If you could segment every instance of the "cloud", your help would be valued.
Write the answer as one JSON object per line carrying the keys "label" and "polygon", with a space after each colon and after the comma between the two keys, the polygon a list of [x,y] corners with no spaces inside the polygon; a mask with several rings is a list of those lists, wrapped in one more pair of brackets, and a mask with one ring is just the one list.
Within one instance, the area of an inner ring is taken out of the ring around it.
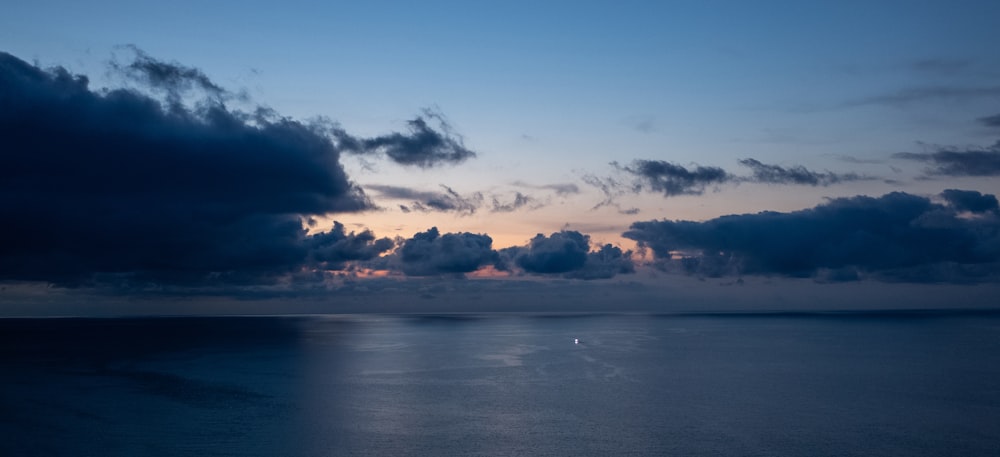
{"label": "cloud", "polygon": [[954,189],[947,189],[942,192],[941,196],[953,207],[958,211],[966,211],[976,213],[997,212],[999,208],[997,198],[993,195],[987,194],[983,194],[977,191],[970,191]]}
{"label": "cloud", "polygon": [[949,75],[961,72],[969,68],[972,62],[967,60],[952,59],[946,58],[929,58],[911,62],[910,67],[914,70],[921,72],[941,74]]}
{"label": "cloud", "polygon": [[926,170],[929,175],[960,176],[995,176],[1000,175],[1000,140],[990,146],[983,148],[971,148],[963,150],[940,148],[936,152],[926,153],[916,153],[904,152],[892,154],[892,158],[924,162],[932,165]]}
{"label": "cloud", "polygon": [[534,185],[526,183],[522,181],[516,181],[510,184],[514,186],[522,187],[531,189],[548,190],[555,192],[559,196],[566,196],[580,193],[579,187],[573,183],[559,183],[543,185]]}
{"label": "cloud", "polygon": [[386,237],[378,238],[369,230],[365,230],[360,233],[351,232],[347,234],[343,224],[335,221],[334,226],[329,232],[313,234],[306,239],[310,262],[313,267],[328,270],[339,270],[344,269],[344,263],[350,261],[365,261],[370,260],[395,247],[394,241]]}
{"label": "cloud", "polygon": [[843,107],[853,107],[871,105],[884,105],[896,107],[901,107],[915,103],[939,100],[958,100],[981,99],[1000,95],[1000,86],[924,86],[905,89],[890,93],[868,97],[843,103]]}
{"label": "cloud", "polygon": [[788,184],[818,186],[827,186],[843,182],[869,179],[853,173],[841,174],[836,174],[828,171],[824,172],[814,172],[800,165],[787,168],[776,165],[762,163],[756,159],[749,158],[739,160],[740,164],[751,169],[753,174],[749,181],[772,184]]}
{"label": "cloud", "polygon": [[5,220],[0,226],[0,280],[38,280],[64,285],[85,283],[99,277],[127,278],[154,283],[197,283],[201,281],[270,281],[320,262],[330,265],[382,251],[389,245],[366,232],[346,235],[340,225],[328,234],[308,235],[301,222],[311,216],[361,211],[374,208],[362,190],[351,181],[340,164],[340,151],[322,127],[281,117],[265,109],[250,113],[230,109],[220,98],[201,98],[189,108],[170,98],[192,87],[215,94],[222,90],[199,70],[156,60],[140,52],[133,63],[121,66],[149,88],[168,92],[166,102],[134,89],[92,90],[86,78],[59,67],[43,70],[5,53],[0,53],[0,204]]}
{"label": "cloud", "polygon": [[444,185],[440,186],[445,192],[429,192],[398,186],[372,184],[365,187],[376,192],[381,196],[387,198],[406,200],[412,200],[411,205],[399,205],[404,212],[414,211],[427,212],[453,212],[462,215],[472,215],[483,203],[484,198],[482,193],[476,192],[468,196],[463,196],[449,187]]}
{"label": "cloud", "polygon": [[498,198],[494,196],[492,199],[492,212],[512,212],[528,205],[535,201],[534,199],[519,192],[516,192],[513,200],[509,203],[501,203]]}
{"label": "cloud", "polygon": [[229,92],[215,83],[199,69],[186,66],[178,62],[165,62],[155,59],[133,45],[124,46],[133,56],[131,62],[124,64],[114,59],[110,64],[111,68],[118,73],[136,80],[144,87],[164,92],[170,104],[174,106],[180,105],[180,101],[182,96],[194,89],[199,89],[210,96],[214,100],[222,100]]}
{"label": "cloud", "polygon": [[607,244],[594,252],[590,251],[590,237],[577,231],[564,230],[547,236],[539,234],[532,238],[526,246],[506,248],[500,251],[504,258],[528,273],[545,275],[558,274],[568,278],[589,280],[611,278],[618,274],[634,272],[634,265],[631,259],[631,251],[623,252],[620,248]]}
{"label": "cloud", "polygon": [[662,193],[666,196],[687,195],[700,195],[708,185],[725,183],[733,178],[720,167],[712,167],[696,166],[690,170],[680,165],[658,160],[636,160],[627,166],[621,166],[616,163],[611,164],[616,168],[639,178],[633,186],[634,189],[647,188],[652,191]]}
{"label": "cloud", "polygon": [[498,253],[492,249],[492,239],[486,234],[458,233],[439,234],[438,228],[434,227],[424,232],[418,233],[403,242],[396,254],[400,269],[408,276],[432,276],[436,275],[469,273],[486,266],[496,264],[498,260]]}
{"label": "cloud", "polygon": [[[429,168],[442,164],[458,164],[476,156],[475,152],[465,147],[463,138],[455,133],[451,126],[440,112],[426,109],[423,114],[407,122],[409,134],[395,133],[369,138],[360,138],[353,136],[338,128],[332,129],[331,133],[337,138],[339,147],[346,152],[356,154],[374,154],[383,155],[400,165]],[[436,121],[438,129],[434,129],[429,125],[428,120]]]}
{"label": "cloud", "polygon": [[[863,196],[835,199],[811,209],[786,213],[769,212],[725,216],[703,222],[658,220],[633,223],[623,236],[637,241],[641,248],[651,248],[663,268],[676,265],[690,273],[712,276],[732,274],[774,274],[798,277],[820,277],[830,274],[837,278],[849,278],[852,274],[892,281],[931,282],[996,281],[1000,275],[1000,219],[994,212],[975,218],[959,217],[965,206],[935,204],[928,198],[897,192],[877,198]],[[966,201],[971,194],[951,194],[950,201]]]}
{"label": "cloud", "polygon": [[1000,127],[1000,114],[994,114],[996,115],[982,117],[977,120],[983,125],[989,127]]}

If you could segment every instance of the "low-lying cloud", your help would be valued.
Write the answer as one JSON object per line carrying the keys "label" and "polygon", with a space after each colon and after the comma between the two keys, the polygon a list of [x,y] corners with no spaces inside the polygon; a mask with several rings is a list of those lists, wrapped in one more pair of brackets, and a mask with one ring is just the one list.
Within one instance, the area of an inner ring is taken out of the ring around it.
{"label": "low-lying cloud", "polygon": [[[749,274],[772,274],[840,280],[868,277],[886,280],[922,282],[995,280],[1000,270],[1000,216],[996,211],[993,196],[954,190],[943,195],[947,204],[936,204],[929,198],[897,192],[876,198],[863,196],[835,199],[811,209],[786,213],[769,212],[725,216],[703,222],[659,220],[636,222],[622,235],[652,250],[663,268],[677,266],[690,273],[709,276]],[[963,217],[962,212],[974,210],[978,217]]]}

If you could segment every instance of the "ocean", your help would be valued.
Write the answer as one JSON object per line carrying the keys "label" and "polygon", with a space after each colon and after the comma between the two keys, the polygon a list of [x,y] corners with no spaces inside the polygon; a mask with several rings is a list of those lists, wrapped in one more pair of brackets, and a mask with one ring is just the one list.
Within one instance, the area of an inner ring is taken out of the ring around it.
{"label": "ocean", "polygon": [[443,456],[609,456],[640,455],[663,456],[1000,456],[1000,314],[988,312],[899,311],[851,313],[639,314],[459,314],[0,320],[0,456]]}

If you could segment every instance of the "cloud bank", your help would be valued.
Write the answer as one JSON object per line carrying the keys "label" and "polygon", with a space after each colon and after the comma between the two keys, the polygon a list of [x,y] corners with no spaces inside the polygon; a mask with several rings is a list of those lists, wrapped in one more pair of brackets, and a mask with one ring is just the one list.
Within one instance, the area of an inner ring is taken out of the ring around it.
{"label": "cloud bank", "polygon": [[[863,196],[835,199],[811,209],[787,213],[768,212],[725,216],[703,222],[659,220],[636,222],[622,235],[652,250],[663,268],[678,267],[690,273],[708,276],[751,274],[769,274],[837,280],[857,279],[867,277],[884,280],[923,282],[957,282],[995,280],[1000,272],[1000,214],[996,211],[995,197],[967,191],[948,191],[943,197],[947,204],[936,204],[929,198],[897,192],[875,198]],[[963,211],[975,211],[978,217],[962,217]]]}

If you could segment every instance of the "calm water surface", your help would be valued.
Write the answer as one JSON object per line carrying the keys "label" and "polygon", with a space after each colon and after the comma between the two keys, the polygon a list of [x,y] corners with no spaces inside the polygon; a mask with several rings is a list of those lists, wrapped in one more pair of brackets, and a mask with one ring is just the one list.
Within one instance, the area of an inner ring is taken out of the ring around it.
{"label": "calm water surface", "polygon": [[0,455],[132,456],[411,455],[615,455],[878,456],[1000,455],[1000,314],[871,313],[867,314],[670,315],[495,315],[106,319],[21,319],[0,321]]}

